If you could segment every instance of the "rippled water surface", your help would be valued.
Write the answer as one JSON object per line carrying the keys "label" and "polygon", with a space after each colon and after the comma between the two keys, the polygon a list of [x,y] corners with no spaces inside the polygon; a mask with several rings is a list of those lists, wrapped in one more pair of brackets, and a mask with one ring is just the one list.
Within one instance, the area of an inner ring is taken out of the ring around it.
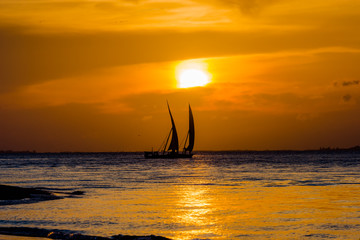
{"label": "rippled water surface", "polygon": [[85,195],[75,198],[71,198],[27,204],[0,205],[0,226],[18,226],[73,230],[92,235],[110,236],[118,234],[145,235],[154,234],[176,239],[209,239],[213,240],[238,239],[360,239],[360,153],[280,152],[253,152],[247,153],[225,152],[199,152],[191,159],[144,159],[141,153],[24,154],[0,155],[0,183],[4,184],[27,187],[45,187],[55,191],[69,191],[80,190],[85,191]]}

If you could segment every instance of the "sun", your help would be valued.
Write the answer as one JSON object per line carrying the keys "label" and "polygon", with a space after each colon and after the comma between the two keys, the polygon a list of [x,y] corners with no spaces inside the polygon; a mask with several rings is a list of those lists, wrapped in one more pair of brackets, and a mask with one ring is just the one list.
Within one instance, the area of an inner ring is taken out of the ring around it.
{"label": "sun", "polygon": [[186,62],[181,63],[178,67],[176,76],[178,84],[178,88],[184,88],[199,87],[207,85],[210,81],[211,76],[209,72],[207,72],[206,67],[207,66],[203,63],[186,61]]}
{"label": "sun", "polygon": [[204,71],[197,69],[185,69],[181,71],[178,78],[180,88],[188,88],[193,87],[204,86],[209,83],[209,76]]}

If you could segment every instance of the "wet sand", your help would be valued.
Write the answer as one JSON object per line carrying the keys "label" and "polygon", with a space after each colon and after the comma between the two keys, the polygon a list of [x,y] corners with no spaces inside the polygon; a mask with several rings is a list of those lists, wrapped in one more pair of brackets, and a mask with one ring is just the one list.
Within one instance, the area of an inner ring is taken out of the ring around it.
{"label": "wet sand", "polygon": [[[159,236],[150,235],[148,236],[137,236],[121,235],[121,234],[108,237],[85,235],[67,230],[52,230],[36,228],[22,227],[0,227],[0,235],[4,235],[17,236],[19,239],[25,237],[34,237],[40,239],[55,239],[78,240],[169,240],[171,239]],[[26,240],[28,239],[23,239]]]}
{"label": "wet sand", "polygon": [[81,191],[67,192],[54,192],[49,190],[36,188],[26,188],[14,186],[4,185],[0,185],[0,205],[24,204],[29,203],[34,203],[42,201],[61,199],[68,197],[74,197],[85,193]]}
{"label": "wet sand", "polygon": [[35,188],[24,188],[15,186],[1,185],[0,186],[0,190],[2,194],[0,196],[0,200],[19,200],[27,198],[41,198],[39,197],[46,199],[57,199],[60,197],[55,196],[52,192]]}
{"label": "wet sand", "polygon": [[32,237],[18,236],[4,235],[0,235],[0,239],[3,240],[48,240],[48,238]]}

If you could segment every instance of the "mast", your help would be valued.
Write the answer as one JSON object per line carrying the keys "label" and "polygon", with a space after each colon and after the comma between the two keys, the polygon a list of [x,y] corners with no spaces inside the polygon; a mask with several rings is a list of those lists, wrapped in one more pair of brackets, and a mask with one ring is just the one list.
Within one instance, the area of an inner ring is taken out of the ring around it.
{"label": "mast", "polygon": [[188,135],[189,143],[187,147],[186,146],[185,151],[189,151],[191,153],[193,149],[194,145],[195,134],[194,121],[192,111],[189,103],[189,128]]}
{"label": "mast", "polygon": [[172,131],[172,138],[168,148],[168,150],[171,150],[172,152],[176,152],[177,154],[179,146],[178,145],[178,137],[175,125],[170,109],[168,102],[167,103],[167,104],[171,120],[172,126],[171,133]]}

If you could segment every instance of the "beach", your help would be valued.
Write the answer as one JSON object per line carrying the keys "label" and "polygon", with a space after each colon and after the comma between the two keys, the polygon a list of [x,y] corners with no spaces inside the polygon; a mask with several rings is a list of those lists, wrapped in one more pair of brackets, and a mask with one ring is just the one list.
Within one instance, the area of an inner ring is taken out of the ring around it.
{"label": "beach", "polygon": [[[51,230],[35,228],[21,227],[0,227],[0,235],[6,235],[5,239],[17,238],[25,240],[29,238],[35,239],[42,239],[46,238],[51,239],[83,240],[170,240],[167,238],[156,236],[138,236],[118,235],[107,238],[107,237],[85,235],[71,231]],[[41,202],[41,201],[58,200],[63,198],[76,196],[85,194],[83,192],[77,191],[69,193],[65,192],[53,192],[42,189],[17,187],[16,186],[0,185],[0,191],[1,193],[0,200],[2,200],[1,205],[27,204]],[[58,195],[64,195],[61,197]]]}

